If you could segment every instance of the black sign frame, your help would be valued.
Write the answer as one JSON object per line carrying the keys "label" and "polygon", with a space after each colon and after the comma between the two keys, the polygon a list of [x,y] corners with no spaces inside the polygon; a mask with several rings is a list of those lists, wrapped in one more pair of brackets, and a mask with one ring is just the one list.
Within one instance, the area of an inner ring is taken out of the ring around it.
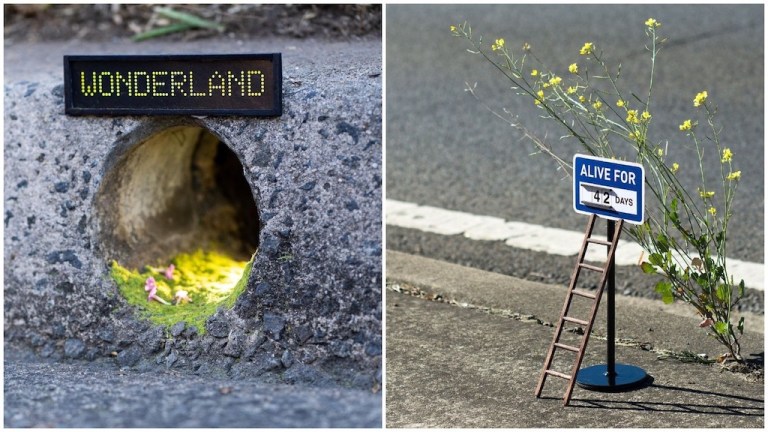
{"label": "black sign frame", "polygon": [[[223,54],[207,55],[203,54],[185,55],[64,55],[64,64],[65,113],[69,115],[103,115],[107,116],[126,115],[190,115],[213,116],[253,116],[274,117],[282,115],[282,61],[280,52],[268,54]],[[265,83],[266,89],[272,93],[272,100],[268,107],[254,108],[232,107],[223,106],[219,107],[192,108],[175,106],[163,107],[153,107],[141,106],[142,100],[137,98],[135,105],[129,107],[123,106],[78,106],[74,93],[76,75],[73,71],[73,65],[79,62],[118,64],[123,66],[127,64],[146,64],[150,62],[163,62],[188,63],[192,66],[203,63],[224,62],[239,62],[252,60],[265,61],[271,62],[270,79]]]}

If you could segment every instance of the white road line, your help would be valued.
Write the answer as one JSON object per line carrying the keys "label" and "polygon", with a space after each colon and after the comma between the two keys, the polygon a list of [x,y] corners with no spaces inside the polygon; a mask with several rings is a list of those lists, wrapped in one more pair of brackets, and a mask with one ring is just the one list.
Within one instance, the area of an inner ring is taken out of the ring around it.
{"label": "white road line", "polygon": [[[497,241],[504,241],[507,246],[564,256],[576,256],[583,240],[583,232],[579,232],[547,227],[521,222],[507,221],[497,217],[478,215],[389,199],[385,203],[386,225],[414,229],[442,235],[461,235],[472,240]],[[728,258],[727,263],[729,272],[737,280],[743,279],[748,287],[764,291],[764,264],[748,262]],[[620,240],[616,256],[616,264],[622,266],[637,265],[643,249],[639,244],[630,241]],[[596,262],[605,261],[605,250],[601,248],[588,248],[586,260]]]}

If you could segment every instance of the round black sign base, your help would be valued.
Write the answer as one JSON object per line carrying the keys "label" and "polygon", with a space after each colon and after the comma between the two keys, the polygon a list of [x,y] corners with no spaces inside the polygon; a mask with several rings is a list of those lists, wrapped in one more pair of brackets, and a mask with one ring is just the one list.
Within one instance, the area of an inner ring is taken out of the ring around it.
{"label": "round black sign base", "polygon": [[650,377],[644,370],[636,366],[621,364],[615,364],[615,374],[611,380],[607,373],[607,365],[596,365],[581,369],[577,374],[576,383],[581,387],[592,391],[615,392],[632,390],[643,386]]}

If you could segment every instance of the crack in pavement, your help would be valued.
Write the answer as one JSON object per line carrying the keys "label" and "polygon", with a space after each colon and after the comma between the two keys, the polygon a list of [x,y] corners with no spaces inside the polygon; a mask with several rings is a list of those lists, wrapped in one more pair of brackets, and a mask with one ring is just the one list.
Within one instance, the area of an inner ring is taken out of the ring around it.
{"label": "crack in pavement", "polygon": [[[687,350],[678,350],[655,347],[652,342],[643,342],[630,338],[615,338],[615,345],[633,348],[657,354],[657,360],[675,360],[685,363],[697,363],[707,365],[720,365],[721,371],[726,370],[738,374],[748,382],[757,382],[763,379],[763,365],[752,362],[744,366],[734,362],[725,362],[722,357],[716,360],[708,358],[707,354],[696,354]],[[448,304],[454,306],[480,311],[489,315],[506,317],[517,321],[539,325],[546,327],[555,327],[553,323],[541,319],[532,314],[517,312],[507,309],[484,306],[460,301],[454,298],[448,298],[437,292],[424,290],[416,286],[406,283],[387,280],[386,287],[388,291],[396,292],[425,300]],[[579,326],[564,327],[564,331],[580,335],[584,334],[583,328]],[[590,333],[590,338],[606,341],[608,336],[592,329]]]}

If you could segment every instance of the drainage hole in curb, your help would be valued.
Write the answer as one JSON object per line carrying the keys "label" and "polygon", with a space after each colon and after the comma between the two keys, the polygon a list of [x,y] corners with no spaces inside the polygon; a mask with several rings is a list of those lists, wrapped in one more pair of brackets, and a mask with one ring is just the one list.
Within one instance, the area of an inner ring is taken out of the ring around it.
{"label": "drainage hole in curb", "polygon": [[243,167],[236,155],[214,135],[200,127],[184,126],[167,129],[129,149],[105,176],[96,198],[96,207],[100,245],[111,265],[110,274],[124,298],[137,309],[140,316],[156,324],[169,327],[182,320],[204,334],[206,320],[220,307],[231,308],[245,288],[258,245],[259,219],[251,188],[243,175]]}

